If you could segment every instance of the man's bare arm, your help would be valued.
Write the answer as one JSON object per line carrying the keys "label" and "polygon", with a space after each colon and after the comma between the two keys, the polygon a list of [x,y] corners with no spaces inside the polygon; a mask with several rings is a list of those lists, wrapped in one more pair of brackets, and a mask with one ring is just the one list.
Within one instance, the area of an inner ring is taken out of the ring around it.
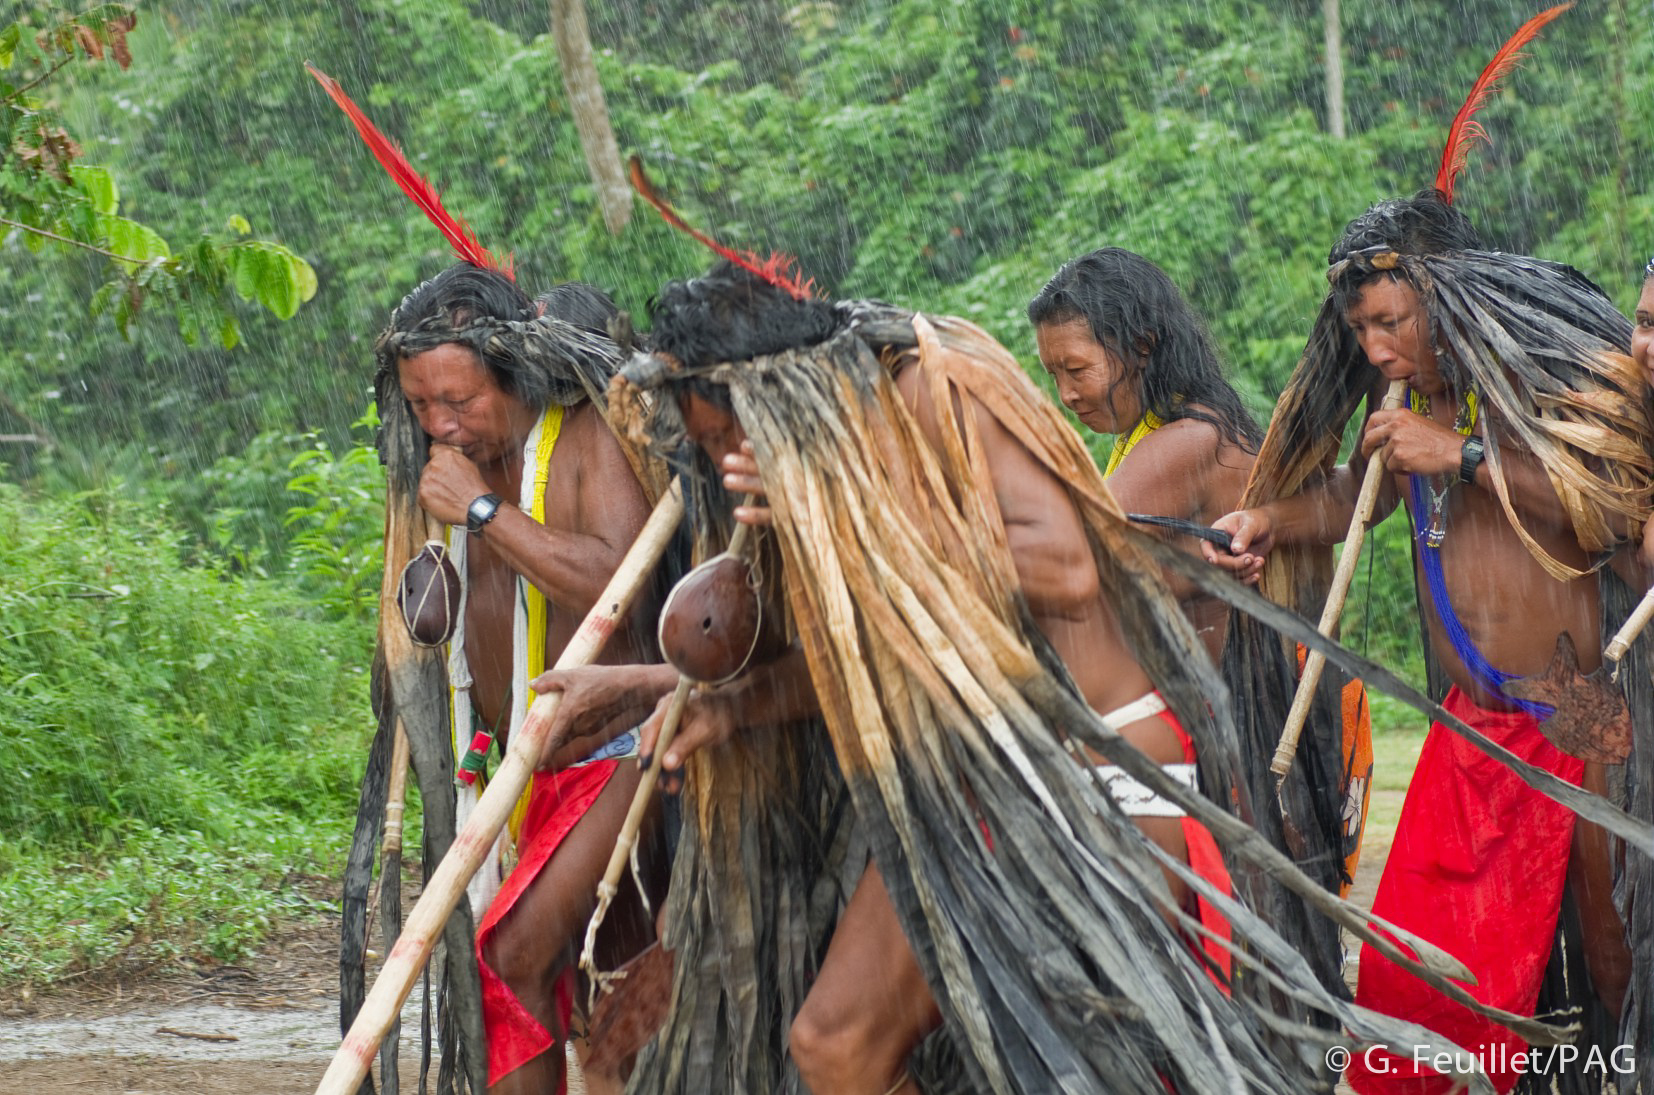
{"label": "man's bare arm", "polygon": [[[1182,419],[1163,425],[1138,444],[1106,484],[1125,512],[1166,516],[1197,521],[1231,511],[1243,491],[1249,463],[1237,448],[1227,447],[1237,457],[1228,466],[1222,462],[1226,447],[1216,426],[1197,419]],[[1185,599],[1199,592],[1193,582],[1169,571],[1164,577],[1175,598]],[[1181,533],[1144,526],[1144,531],[1178,544]]]}
{"label": "man's bare arm", "polygon": [[[650,514],[645,496],[617,443],[599,421],[599,429],[568,429],[568,441],[584,446],[577,463],[577,499],[575,529],[542,526],[513,504],[503,504],[481,534],[496,553],[544,594],[556,609],[581,614],[589,611]],[[455,447],[434,444],[419,486],[419,503],[437,519],[454,526],[464,526],[467,508],[476,497],[493,491],[479,469]]]}
{"label": "man's bare arm", "polygon": [[[1100,582],[1088,539],[1075,506],[1064,485],[974,397],[963,399],[955,392],[954,411],[957,421],[965,414],[973,414],[988,465],[1021,590],[1036,618],[1077,618],[1095,609],[1100,595]],[[943,448],[941,419],[931,405],[928,382],[921,367],[914,364],[898,375],[896,382],[928,443],[939,453]],[[953,484],[954,489],[969,489],[968,485]]]}

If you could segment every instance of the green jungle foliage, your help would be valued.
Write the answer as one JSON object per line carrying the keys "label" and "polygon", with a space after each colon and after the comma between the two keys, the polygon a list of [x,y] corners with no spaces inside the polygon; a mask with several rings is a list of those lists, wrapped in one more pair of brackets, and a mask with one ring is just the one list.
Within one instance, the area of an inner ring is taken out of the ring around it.
{"label": "green jungle foliage", "polygon": [[[342,841],[365,722],[364,664],[377,570],[379,472],[353,429],[369,401],[372,341],[401,295],[452,261],[438,235],[390,183],[301,64],[308,59],[337,78],[494,249],[513,251],[524,287],[590,280],[639,316],[663,281],[704,270],[710,256],[639,205],[619,236],[604,228],[569,112],[542,0],[286,0],[278,5],[177,0],[140,6],[134,28],[116,8],[95,8],[81,21],[118,28],[131,68],[96,63],[77,33],[53,46],[0,28],[0,216],[90,239],[119,216],[201,243],[167,248],[219,276],[213,312],[174,291],[160,321],[119,311],[135,273],[83,248],[39,247],[21,230],[0,239],[0,435],[32,434],[40,444],[0,443],[0,464],[37,494],[1,494],[0,741],[27,775],[0,808],[0,949],[0,971],[16,967],[28,874],[70,840],[91,846],[82,894],[106,925],[185,898],[159,865],[194,854],[208,875],[252,849],[333,849]],[[635,152],[688,218],[734,246],[788,250],[835,296],[873,296],[978,320],[1038,372],[1022,307],[1064,260],[1105,243],[1134,248],[1162,264],[1206,317],[1253,412],[1266,419],[1323,295],[1325,254],[1343,224],[1372,201],[1429,185],[1451,115],[1499,42],[1542,5],[1526,0],[1343,4],[1349,138],[1327,135],[1319,0],[842,0],[588,0],[597,64],[622,152]],[[1571,261],[1629,306],[1654,234],[1653,132],[1646,125],[1654,67],[1647,13],[1623,0],[1586,0],[1548,30],[1481,116],[1493,142],[1475,151],[1457,197],[1493,245]],[[1345,632],[1356,646],[1419,677],[1406,532],[1394,522],[1378,531],[1370,584],[1358,586]],[[278,239],[314,278],[314,296],[291,321],[294,293],[204,261],[257,235]],[[65,177],[23,170],[24,153],[60,129],[79,145]],[[103,960],[90,942],[57,939],[49,967]],[[58,27],[67,14],[34,0],[20,6],[30,28]],[[68,905],[35,906],[68,922]]]}
{"label": "green jungle foliage", "polygon": [[137,21],[133,9],[123,4],[104,4],[74,15],[45,9],[0,27],[0,179],[0,229],[34,253],[54,247],[101,258],[107,282],[92,296],[92,314],[110,313],[123,336],[146,306],[171,303],[180,338],[189,346],[207,337],[232,350],[241,339],[236,313],[227,303],[232,294],[261,304],[281,319],[290,318],[316,291],[315,273],[305,261],[277,243],[243,238],[252,230],[244,217],[232,213],[219,234],[203,234],[188,247],[175,248],[154,229],[120,214],[121,196],[116,176],[109,168],[81,162],[82,147],[61,123],[49,94],[49,82],[72,67],[110,61],[125,70],[133,63],[128,38]]}
{"label": "green jungle foliage", "polygon": [[192,546],[154,497],[126,488],[44,497],[0,483],[0,751],[7,759],[7,794],[0,797],[0,980],[33,979],[118,958],[147,961],[178,949],[224,957],[255,940],[277,910],[303,902],[283,880],[292,872],[330,872],[343,846],[370,715],[365,687],[372,635],[347,615],[332,616],[284,579],[230,575],[218,562],[187,562]]}

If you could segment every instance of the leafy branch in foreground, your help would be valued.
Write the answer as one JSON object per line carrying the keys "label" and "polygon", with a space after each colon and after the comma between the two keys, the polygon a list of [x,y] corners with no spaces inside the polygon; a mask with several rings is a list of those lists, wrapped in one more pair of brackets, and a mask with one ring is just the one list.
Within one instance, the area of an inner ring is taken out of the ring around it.
{"label": "leafy branch in foreground", "polygon": [[240,342],[240,331],[230,294],[262,305],[282,320],[290,318],[317,292],[316,273],[304,259],[277,243],[247,238],[252,230],[244,216],[229,216],[220,234],[203,234],[193,243],[176,249],[156,229],[121,215],[118,183],[109,169],[80,162],[82,147],[61,123],[50,101],[40,96],[41,87],[67,66],[112,60],[124,70],[132,62],[127,37],[137,23],[134,10],[123,4],[105,4],[76,15],[53,12],[40,19],[40,28],[23,19],[0,27],[0,244],[15,235],[34,253],[51,246],[79,250],[105,258],[110,280],[91,298],[93,315],[110,314],[124,337],[148,302],[169,302],[183,339],[191,346],[209,337],[228,350]]}

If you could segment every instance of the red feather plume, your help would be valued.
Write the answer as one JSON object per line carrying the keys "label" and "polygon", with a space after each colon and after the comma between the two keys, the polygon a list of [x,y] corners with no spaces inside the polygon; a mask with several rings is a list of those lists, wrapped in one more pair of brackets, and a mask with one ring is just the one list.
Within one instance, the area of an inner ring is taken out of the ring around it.
{"label": "red feather plume", "polygon": [[513,261],[509,254],[501,261],[481,245],[474,233],[466,223],[445,209],[435,188],[415,170],[400,150],[387,138],[346,94],[338,82],[307,62],[305,67],[354,124],[364,142],[392,179],[437,228],[450,244],[460,259],[475,266],[498,271],[514,281]]}
{"label": "red feather plume", "polygon": [[720,243],[686,223],[664,198],[659,196],[646,176],[640,159],[634,155],[629,159],[629,176],[634,189],[655,209],[670,226],[688,235],[717,254],[800,301],[812,297],[815,288],[813,279],[800,280],[795,258],[775,251],[765,260],[750,250],[739,252]]}
{"label": "red feather plume", "polygon": [[1571,0],[1541,13],[1528,21],[1510,37],[1482,72],[1453,121],[1444,150],[1435,185],[1451,204],[1455,178],[1466,165],[1470,146],[1478,139],[1489,140],[1484,128],[1472,118],[1493,92],[1497,83],[1521,61],[1521,50],[1535,38],[1541,29],[1573,6]]}

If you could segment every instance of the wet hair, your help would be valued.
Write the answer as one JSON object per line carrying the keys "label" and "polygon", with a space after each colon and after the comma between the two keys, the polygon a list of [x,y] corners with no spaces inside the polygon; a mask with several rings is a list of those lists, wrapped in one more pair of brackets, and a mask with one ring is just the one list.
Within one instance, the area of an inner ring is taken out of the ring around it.
{"label": "wet hair", "polygon": [[610,321],[619,318],[619,310],[608,294],[593,285],[577,282],[569,282],[557,285],[537,295],[535,301],[544,306],[544,314],[608,338]]}
{"label": "wet hair", "polygon": [[[812,297],[800,300],[729,261],[721,259],[700,277],[668,283],[650,303],[652,348],[678,362],[686,370],[698,370],[725,362],[738,362],[824,342],[838,331],[842,323],[832,304]],[[694,375],[671,382],[677,390],[691,392],[726,410],[730,404],[726,387]]]}
{"label": "wet hair", "polygon": [[1108,246],[1068,261],[1028,304],[1027,315],[1033,326],[1083,320],[1099,345],[1125,363],[1144,362],[1116,383],[1132,382],[1137,388],[1139,406],[1165,421],[1191,419],[1211,424],[1225,440],[1255,454],[1263,434],[1224,375],[1223,363],[1204,324],[1175,285],[1158,266],[1134,252]]}
{"label": "wet hair", "polygon": [[[1467,217],[1448,202],[1440,190],[1428,187],[1407,198],[1390,199],[1374,204],[1349,223],[1329,254],[1328,264],[1333,267],[1361,253],[1382,250],[1394,251],[1405,255],[1423,255],[1483,249],[1482,239]],[[1380,278],[1397,279],[1400,275],[1392,271],[1375,271],[1353,265],[1349,274],[1333,281],[1333,293],[1339,312],[1348,311],[1366,285]]]}
{"label": "wet hair", "polygon": [[522,323],[536,319],[538,309],[525,293],[500,272],[460,262],[423,283],[406,296],[391,315],[388,328],[381,335],[376,346],[381,371],[395,371],[401,358],[423,353],[444,344],[460,344],[475,352],[503,391],[533,406],[545,406],[547,399],[543,382],[514,355],[500,353],[489,346],[491,336],[508,323]]}
{"label": "wet hair", "polygon": [[840,322],[831,304],[811,297],[799,300],[727,260],[720,260],[703,277],[668,283],[650,304],[652,340],[656,349],[672,356],[686,368],[695,369],[723,362],[736,362],[825,342],[838,330]]}

